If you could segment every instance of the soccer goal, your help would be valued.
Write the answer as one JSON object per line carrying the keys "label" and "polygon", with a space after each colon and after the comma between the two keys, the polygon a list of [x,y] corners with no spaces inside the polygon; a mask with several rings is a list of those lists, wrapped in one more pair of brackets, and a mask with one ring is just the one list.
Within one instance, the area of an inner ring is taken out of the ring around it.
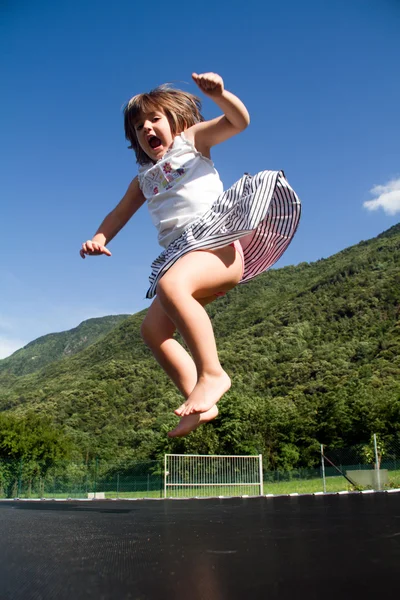
{"label": "soccer goal", "polygon": [[164,469],[164,498],[179,497],[185,498],[190,497],[246,496],[263,495],[263,484],[262,455],[250,456],[191,455],[166,454]]}

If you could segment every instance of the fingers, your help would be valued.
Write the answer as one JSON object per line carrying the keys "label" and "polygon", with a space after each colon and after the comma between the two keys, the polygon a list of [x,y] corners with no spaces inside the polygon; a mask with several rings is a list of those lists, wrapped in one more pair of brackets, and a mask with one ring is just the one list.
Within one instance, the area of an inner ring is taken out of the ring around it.
{"label": "fingers", "polygon": [[88,240],[82,244],[80,251],[80,256],[84,259],[86,255],[99,255],[104,254],[111,257],[111,252],[104,246],[98,243],[91,240]]}
{"label": "fingers", "polygon": [[195,73],[192,73],[192,77],[195,82],[201,90],[205,93],[222,93],[224,89],[224,85],[223,80],[221,76],[215,73],[210,72],[208,73],[199,74]]}

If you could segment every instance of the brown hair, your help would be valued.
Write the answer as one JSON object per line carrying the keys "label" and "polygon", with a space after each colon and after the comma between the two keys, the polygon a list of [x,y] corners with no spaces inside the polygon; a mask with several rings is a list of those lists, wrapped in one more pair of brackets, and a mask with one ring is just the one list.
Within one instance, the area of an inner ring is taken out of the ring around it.
{"label": "brown hair", "polygon": [[137,162],[142,165],[148,163],[150,159],[140,146],[136,135],[135,124],[142,114],[150,113],[151,111],[162,110],[168,119],[171,129],[171,131],[174,136],[179,134],[196,123],[204,121],[204,118],[201,113],[201,103],[200,99],[192,94],[170,87],[167,83],[152,90],[148,93],[139,94],[131,98],[124,108],[124,121],[125,137],[130,143],[129,147],[135,151]]}

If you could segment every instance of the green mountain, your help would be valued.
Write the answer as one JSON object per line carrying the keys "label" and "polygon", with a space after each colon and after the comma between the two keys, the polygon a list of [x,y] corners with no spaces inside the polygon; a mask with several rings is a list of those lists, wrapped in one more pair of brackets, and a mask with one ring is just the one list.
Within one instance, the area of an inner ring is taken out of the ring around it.
{"label": "green mountain", "polygon": [[68,331],[49,334],[36,339],[14,353],[10,357],[0,360],[0,374],[7,372],[17,375],[24,375],[39,370],[44,366],[50,363],[75,354],[108,334],[111,330],[128,317],[128,315],[115,315],[98,318],[94,318],[84,321],[77,327]]}
{"label": "green mountain", "polygon": [[319,444],[350,445],[367,442],[374,431],[387,440],[400,432],[400,225],[396,225],[376,238],[362,242],[326,259],[270,271],[249,283],[238,287],[211,305],[208,310],[213,322],[222,364],[232,377],[232,388],[219,403],[220,415],[216,420],[183,439],[170,441],[165,434],[178,421],[171,411],[182,402],[179,394],[158,366],[140,338],[140,326],[144,313],[134,315],[122,321],[100,340],[61,361],[51,362],[38,371],[18,376],[15,371],[3,369],[0,375],[0,411],[22,416],[32,412],[50,415],[56,425],[63,426],[77,453],[86,458],[96,456],[126,464],[128,460],[160,457],[166,451],[193,453],[263,453],[265,467],[287,469],[318,464]]}

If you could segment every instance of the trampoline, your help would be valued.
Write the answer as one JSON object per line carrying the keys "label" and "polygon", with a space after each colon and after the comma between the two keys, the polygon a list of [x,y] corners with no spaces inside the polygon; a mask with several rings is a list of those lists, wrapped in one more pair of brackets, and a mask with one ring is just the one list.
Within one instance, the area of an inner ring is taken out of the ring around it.
{"label": "trampoline", "polygon": [[176,500],[0,501],[0,600],[78,600],[82,599],[187,600],[285,599],[297,597],[310,599],[365,598],[397,593],[400,561],[400,492],[380,492],[294,496]]}

